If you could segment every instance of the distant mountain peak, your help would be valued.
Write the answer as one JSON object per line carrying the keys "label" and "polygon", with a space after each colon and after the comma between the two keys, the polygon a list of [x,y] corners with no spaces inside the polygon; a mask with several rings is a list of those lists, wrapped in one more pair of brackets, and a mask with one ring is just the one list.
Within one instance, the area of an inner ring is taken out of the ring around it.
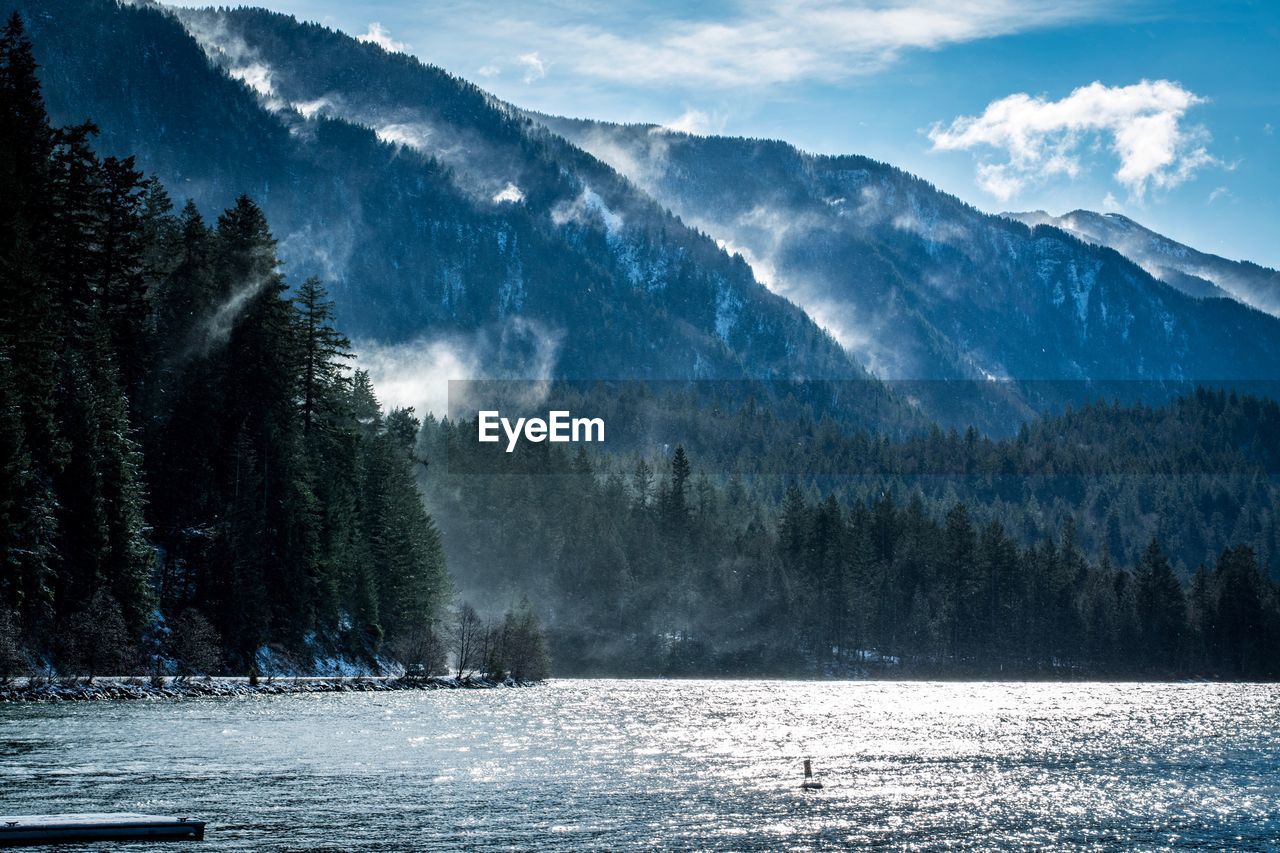
{"label": "distant mountain peak", "polygon": [[1101,213],[1084,209],[1077,209],[1056,217],[1041,210],[1004,213],[1005,217],[1031,225],[1053,225],[1088,242],[1114,249],[1140,266],[1154,277],[1195,298],[1228,298],[1275,316],[1280,316],[1280,272],[1247,262],[1235,261],[1195,249],[1158,233],[1118,211]]}

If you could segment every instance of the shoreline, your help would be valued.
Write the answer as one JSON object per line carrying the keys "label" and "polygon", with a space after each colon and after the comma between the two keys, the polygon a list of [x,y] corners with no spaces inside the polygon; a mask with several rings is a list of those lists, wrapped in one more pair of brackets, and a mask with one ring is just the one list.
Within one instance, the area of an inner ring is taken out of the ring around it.
{"label": "shoreline", "polygon": [[151,700],[344,693],[462,690],[532,687],[539,683],[512,680],[496,681],[476,676],[455,677],[451,676],[409,677],[400,676],[290,677],[260,679],[257,684],[250,684],[248,677],[221,677],[183,680],[166,676],[163,685],[153,685],[148,679],[139,677],[98,677],[91,682],[54,680],[31,683],[31,679],[19,680],[0,686],[0,703],[70,702],[128,700]]}

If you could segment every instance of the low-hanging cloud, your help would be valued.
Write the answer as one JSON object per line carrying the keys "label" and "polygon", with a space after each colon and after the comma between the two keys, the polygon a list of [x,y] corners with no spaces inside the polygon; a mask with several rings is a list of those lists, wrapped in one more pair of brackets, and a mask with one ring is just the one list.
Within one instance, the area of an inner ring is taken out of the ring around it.
{"label": "low-hanging cloud", "polygon": [[190,35],[194,38],[211,62],[223,69],[228,76],[241,82],[257,95],[261,105],[273,112],[279,112],[290,106],[277,95],[273,80],[274,72],[270,65],[239,35],[230,31],[222,18],[211,18],[200,10],[189,10],[176,8],[174,14]]}
{"label": "low-hanging cloud", "polygon": [[375,134],[379,140],[390,144],[406,146],[428,152],[433,151],[431,142],[432,130],[427,124],[415,122],[393,122],[375,128]]}
{"label": "low-hanging cloud", "polygon": [[260,95],[268,97],[273,95],[274,91],[271,79],[272,73],[270,68],[263,62],[253,62],[246,65],[229,68],[227,73],[232,77],[244,83]]}
{"label": "low-hanging cloud", "polygon": [[625,224],[622,216],[613,211],[589,185],[584,185],[582,192],[572,201],[563,200],[555,205],[550,212],[553,223],[559,227],[570,221],[582,225],[601,224],[609,235],[618,236]]}
{"label": "low-hanging cloud", "polygon": [[358,41],[374,44],[391,53],[399,52],[406,53],[410,50],[410,45],[393,39],[389,30],[378,22],[371,22],[364,34],[357,36]]}
{"label": "low-hanging cloud", "polygon": [[413,408],[421,414],[432,413],[442,417],[448,413],[448,384],[450,380],[474,378],[480,371],[480,366],[468,342],[445,339],[435,339],[395,345],[383,345],[373,341],[356,343],[359,354],[357,366],[369,373],[381,403],[388,408]]}
{"label": "low-hanging cloud", "polygon": [[309,119],[313,118],[329,105],[329,99],[322,97],[312,100],[293,103],[292,108],[305,118]]}
{"label": "low-hanging cloud", "polygon": [[450,381],[486,379],[518,379],[527,381],[530,404],[545,393],[546,385],[554,375],[562,340],[561,333],[525,317],[511,317],[497,324],[470,332],[430,336],[406,343],[386,344],[371,340],[353,342],[358,355],[356,366],[368,372],[381,402],[387,407],[414,407],[419,414],[432,413],[439,417],[448,415],[450,404],[459,404],[459,399],[451,399]]}
{"label": "low-hanging cloud", "polygon": [[678,117],[661,125],[662,129],[675,132],[698,136],[714,135],[723,132],[726,122],[725,116],[721,114],[714,114],[694,108],[689,108]]}
{"label": "low-hanging cloud", "polygon": [[518,203],[524,200],[525,196],[522,190],[512,182],[508,182],[499,192],[494,195],[492,199],[495,204],[510,203]]}
{"label": "low-hanging cloud", "polygon": [[1142,200],[1149,189],[1168,189],[1183,183],[1203,167],[1219,162],[1207,151],[1208,133],[1204,127],[1185,123],[1186,112],[1207,100],[1169,80],[1141,81],[1133,85],[1111,87],[1098,82],[1079,88],[1057,101],[1020,93],[991,102],[980,116],[960,116],[946,126],[937,123],[928,133],[935,151],[991,151],[1003,153],[1007,159],[981,161],[976,168],[979,187],[1005,202],[1027,187],[1049,176],[1077,177],[1086,168],[1083,158],[1100,142],[1120,161],[1113,177],[1136,200]]}

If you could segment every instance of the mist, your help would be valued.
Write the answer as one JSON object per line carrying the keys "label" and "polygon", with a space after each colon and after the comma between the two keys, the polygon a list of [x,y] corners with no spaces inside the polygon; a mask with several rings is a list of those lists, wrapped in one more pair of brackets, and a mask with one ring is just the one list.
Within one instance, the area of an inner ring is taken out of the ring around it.
{"label": "mist", "polygon": [[[475,332],[424,336],[408,343],[386,344],[371,340],[353,341],[358,368],[367,371],[381,402],[388,408],[413,408],[421,416],[429,414],[442,419],[449,415],[451,406],[467,405],[455,394],[465,388],[465,380],[516,378],[529,381],[531,389],[536,389],[553,377],[562,336],[544,325],[522,317],[513,317]],[[451,381],[457,390],[451,400]]]}

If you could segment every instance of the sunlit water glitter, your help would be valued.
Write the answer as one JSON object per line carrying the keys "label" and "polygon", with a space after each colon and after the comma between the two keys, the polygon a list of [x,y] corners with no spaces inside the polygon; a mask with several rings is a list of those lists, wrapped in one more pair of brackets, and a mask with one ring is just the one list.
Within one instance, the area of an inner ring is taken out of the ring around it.
{"label": "sunlit water glitter", "polygon": [[[1123,849],[1207,846],[1248,849],[1280,848],[1280,688],[1262,685],[876,683],[708,681],[556,681],[534,689],[0,706],[0,812],[137,811],[194,815],[210,821],[206,849],[487,849],[672,847],[694,849],[822,849],[866,844],[930,850],[946,846]],[[811,757],[825,788],[809,794],[799,788],[802,758]]]}

